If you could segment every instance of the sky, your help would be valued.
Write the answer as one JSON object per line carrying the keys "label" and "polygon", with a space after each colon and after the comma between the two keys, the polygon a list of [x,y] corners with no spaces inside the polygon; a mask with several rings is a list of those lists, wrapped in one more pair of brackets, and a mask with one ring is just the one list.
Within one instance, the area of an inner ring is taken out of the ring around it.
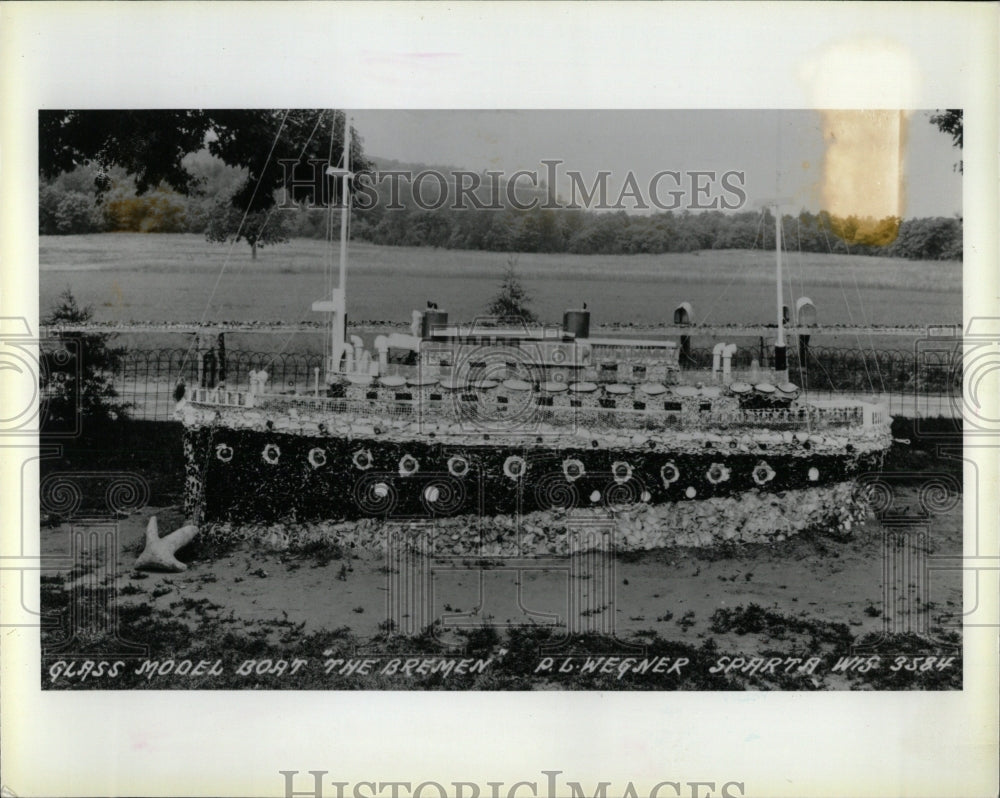
{"label": "sky", "polygon": [[[718,200],[739,201],[717,185],[723,172],[742,172],[747,210],[779,197],[788,211],[826,209],[847,215],[951,216],[962,213],[962,176],[953,168],[961,155],[949,138],[929,122],[930,111],[894,112],[823,112],[807,110],[559,110],[555,111],[367,110],[350,112],[368,154],[408,162],[450,166],[473,170],[503,170],[507,175],[524,168],[545,175],[542,159],[559,159],[557,187],[561,196],[568,197],[571,186],[565,172],[576,169],[589,189],[599,170],[609,171],[609,195],[614,202],[631,172],[647,205],[654,211],[649,185],[653,177],[664,169],[683,173],[678,186],[670,175],[657,184],[659,199],[674,187],[686,191],[681,208],[691,206],[690,171],[715,171],[719,177],[709,195],[700,194],[699,205]],[[636,203],[629,198],[625,206],[632,211]],[[702,186],[711,181],[699,177]]]}

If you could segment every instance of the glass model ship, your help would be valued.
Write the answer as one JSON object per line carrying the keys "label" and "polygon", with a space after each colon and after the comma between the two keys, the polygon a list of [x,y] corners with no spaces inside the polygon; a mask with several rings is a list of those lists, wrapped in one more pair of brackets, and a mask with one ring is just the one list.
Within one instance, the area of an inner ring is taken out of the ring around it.
{"label": "glass model ship", "polygon": [[339,286],[312,309],[328,314],[330,323],[325,369],[309,387],[288,393],[270,387],[266,372],[251,372],[249,385],[194,388],[180,401],[187,469],[186,509],[205,522],[351,522],[360,519],[431,519],[536,514],[543,519],[579,508],[598,508],[613,515],[658,506],[659,539],[669,538],[672,519],[695,512],[703,526],[767,524],[768,508],[812,508],[798,517],[801,525],[850,516],[842,506],[857,497],[853,487],[860,473],[878,469],[892,440],[886,407],[852,399],[812,400],[787,379],[782,301],[780,217],[777,213],[777,333],[773,370],[751,374],[731,368],[733,346],[717,345],[712,370],[681,370],[678,341],[593,337],[587,307],[566,311],[561,325],[534,325],[490,319],[458,324],[433,303],[414,313],[409,333],[387,332],[367,341],[346,331],[347,228],[350,211],[350,128],[347,124],[343,167],[327,171],[342,183]]}

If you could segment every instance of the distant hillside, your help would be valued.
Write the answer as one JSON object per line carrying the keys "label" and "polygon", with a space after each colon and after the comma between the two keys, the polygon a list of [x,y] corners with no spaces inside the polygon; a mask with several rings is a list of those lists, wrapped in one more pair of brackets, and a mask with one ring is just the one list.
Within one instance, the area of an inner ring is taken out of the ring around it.
{"label": "distant hillside", "polygon": [[396,170],[412,171],[415,174],[425,170],[429,170],[447,173],[458,171],[469,171],[464,167],[449,165],[433,165],[415,162],[408,162],[381,156],[368,156],[379,171]]}
{"label": "distant hillside", "polygon": [[[427,178],[420,187],[421,202],[415,201],[413,184],[407,180],[397,181],[397,208],[390,208],[390,184],[387,180],[379,188],[375,205],[364,210],[358,203],[352,230],[354,239],[392,246],[420,246],[501,252],[597,254],[601,255],[682,253],[709,250],[774,249],[774,221],[769,211],[762,216],[759,212],[667,211],[643,215],[564,208],[526,207],[546,197],[544,184],[535,189],[525,180],[518,184],[515,198],[521,208],[507,196],[505,182],[496,185],[487,180],[474,192],[480,207],[453,207],[455,195],[449,176],[460,167],[426,164],[376,156],[371,158],[379,170],[398,170],[417,174],[429,170],[444,174],[450,195],[437,206],[439,181]],[[189,167],[200,183],[201,193],[185,197],[163,186],[138,196],[133,178],[118,167],[110,173],[112,188],[99,198],[94,191],[95,167],[84,166],[40,183],[38,227],[41,235],[64,235],[103,232],[204,233],[215,204],[244,179],[245,175],[203,151],[189,156]],[[790,251],[839,254],[856,254],[924,260],[963,260],[963,219],[938,217],[916,219],[835,217],[826,212],[783,215],[784,245]],[[288,237],[326,238],[326,214],[301,208],[267,220],[272,226],[280,221]]]}

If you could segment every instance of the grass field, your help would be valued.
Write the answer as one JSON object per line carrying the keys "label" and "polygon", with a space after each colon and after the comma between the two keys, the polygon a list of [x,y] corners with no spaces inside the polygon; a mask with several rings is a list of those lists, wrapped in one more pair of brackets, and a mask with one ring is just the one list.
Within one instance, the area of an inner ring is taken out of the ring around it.
{"label": "grass field", "polygon": [[[40,238],[40,303],[43,314],[67,286],[81,303],[94,305],[97,320],[116,321],[280,320],[288,323],[317,319],[308,308],[328,290],[324,271],[328,256],[324,242],[301,239],[261,251],[252,262],[249,247],[210,244],[196,234],[119,234]],[[698,323],[769,323],[775,316],[774,253],[738,251],[706,251],[698,253],[630,256],[522,254],[517,269],[541,319],[559,322],[563,310],[587,302],[592,311],[592,324],[619,322],[645,325],[671,322],[673,308],[682,301],[692,302]],[[953,323],[962,320],[962,263],[791,253],[786,258],[786,304],[793,305],[797,296],[809,296],[817,307],[821,324],[912,324]],[[353,321],[409,322],[410,311],[433,299],[456,320],[469,320],[480,314],[496,290],[508,256],[503,253],[393,247],[353,244],[348,287],[348,312]]]}

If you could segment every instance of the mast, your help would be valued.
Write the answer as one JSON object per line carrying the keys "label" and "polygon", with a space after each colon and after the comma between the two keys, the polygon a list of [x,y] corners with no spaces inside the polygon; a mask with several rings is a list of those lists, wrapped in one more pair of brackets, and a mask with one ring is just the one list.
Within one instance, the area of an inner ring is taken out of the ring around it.
{"label": "mast", "polygon": [[787,353],[784,330],[784,314],[782,264],[782,230],[780,206],[780,202],[775,202],[774,206],[775,220],[776,270],[777,324],[777,337],[775,345],[774,372],[777,381],[787,382]]}
{"label": "mast", "polygon": [[346,338],[346,290],[350,204],[349,181],[353,175],[350,166],[351,132],[351,122],[345,110],[344,114],[345,124],[343,164],[340,168],[329,166],[325,172],[329,176],[341,179],[341,208],[339,270],[339,281],[337,287],[333,288],[329,300],[315,301],[312,306],[313,311],[329,313],[331,329],[331,349],[326,371],[328,382],[334,374],[342,371],[342,362],[346,356],[349,364],[352,360]]}
{"label": "mast", "polygon": [[350,206],[350,194],[348,188],[348,182],[351,176],[351,165],[350,161],[351,145],[351,122],[345,111],[345,125],[343,166],[341,184],[341,192],[342,208],[340,230],[339,288],[346,300],[346,290],[348,247],[348,229]]}

